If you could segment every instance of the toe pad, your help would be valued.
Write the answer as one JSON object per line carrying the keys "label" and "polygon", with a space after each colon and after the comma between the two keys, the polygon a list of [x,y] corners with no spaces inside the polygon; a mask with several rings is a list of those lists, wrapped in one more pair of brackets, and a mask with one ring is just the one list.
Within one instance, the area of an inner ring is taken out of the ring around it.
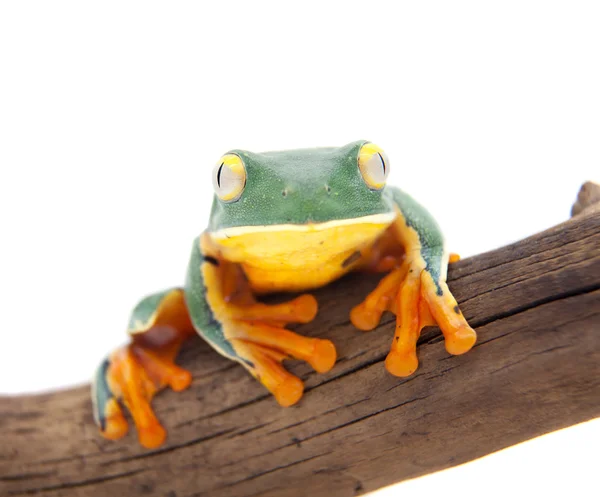
{"label": "toe pad", "polygon": [[298,378],[290,375],[281,383],[277,387],[273,392],[276,399],[279,404],[284,407],[288,407],[297,403],[303,395],[304,386],[302,381]]}
{"label": "toe pad", "polygon": [[391,350],[385,361],[385,366],[388,372],[395,376],[402,377],[406,377],[412,375],[418,367],[418,361],[415,350],[413,351],[402,354],[395,350]]}

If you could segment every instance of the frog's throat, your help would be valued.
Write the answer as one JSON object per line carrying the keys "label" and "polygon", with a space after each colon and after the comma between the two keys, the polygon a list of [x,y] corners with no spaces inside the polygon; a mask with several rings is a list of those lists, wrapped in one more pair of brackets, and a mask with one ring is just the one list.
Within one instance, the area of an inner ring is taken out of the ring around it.
{"label": "frog's throat", "polygon": [[360,264],[363,251],[369,248],[377,240],[396,218],[396,212],[332,221],[315,224],[259,226],[225,229],[209,235],[222,258],[241,265],[254,291],[265,293],[276,291],[299,291],[322,286],[338,278]]}
{"label": "frog's throat", "polygon": [[229,239],[249,234],[284,232],[292,232],[307,233],[316,232],[351,226],[356,226],[359,230],[361,225],[389,225],[397,216],[396,211],[383,213],[353,218],[335,220],[318,223],[292,224],[256,225],[233,227],[225,228],[209,233],[213,240]]}

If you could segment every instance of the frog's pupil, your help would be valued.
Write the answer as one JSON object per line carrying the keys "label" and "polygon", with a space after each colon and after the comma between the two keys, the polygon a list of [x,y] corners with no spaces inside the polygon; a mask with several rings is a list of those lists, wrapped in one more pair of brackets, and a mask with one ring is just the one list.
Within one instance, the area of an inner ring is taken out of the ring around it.
{"label": "frog's pupil", "polygon": [[382,156],[379,152],[377,152],[379,156],[383,167],[383,172],[385,176],[386,173],[386,165],[384,160]]}
{"label": "frog's pupil", "polygon": [[219,168],[217,175],[217,184],[220,189],[221,186],[221,176],[224,164],[225,163],[222,163]]}

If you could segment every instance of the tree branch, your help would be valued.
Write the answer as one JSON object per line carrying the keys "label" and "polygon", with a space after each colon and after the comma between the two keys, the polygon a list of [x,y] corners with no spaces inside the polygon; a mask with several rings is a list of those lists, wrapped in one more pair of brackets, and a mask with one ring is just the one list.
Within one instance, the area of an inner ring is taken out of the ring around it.
{"label": "tree branch", "polygon": [[480,339],[473,350],[464,356],[448,356],[437,328],[426,329],[419,342],[420,370],[404,380],[387,374],[383,366],[393,333],[395,319],[388,314],[376,330],[366,334],[351,327],[347,313],[376,283],[376,277],[349,276],[316,293],[322,308],[315,322],[297,328],[306,335],[329,337],[338,347],[339,361],[328,374],[314,374],[305,363],[290,363],[290,370],[306,381],[306,394],[298,406],[284,409],[240,367],[216,354],[198,338],[181,355],[181,364],[193,371],[194,385],[183,393],[164,392],[153,402],[170,435],[165,446],[150,452],[139,447],[133,431],[119,443],[101,439],[92,421],[88,386],[44,395],[0,398],[0,495],[102,496],[147,495],[171,497],[212,496],[353,496],[399,481],[460,464],[523,441],[600,415],[600,211],[582,208],[576,218],[518,243],[450,265],[449,284],[469,322],[476,328]]}

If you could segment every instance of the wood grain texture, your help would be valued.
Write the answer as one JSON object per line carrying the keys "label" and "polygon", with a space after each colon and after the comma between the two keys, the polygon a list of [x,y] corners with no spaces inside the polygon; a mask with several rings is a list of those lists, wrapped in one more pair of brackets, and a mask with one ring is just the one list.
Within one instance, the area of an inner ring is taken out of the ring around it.
{"label": "wood grain texture", "polygon": [[425,329],[419,342],[420,370],[404,380],[389,375],[382,366],[393,336],[394,318],[387,314],[378,329],[364,334],[349,324],[348,311],[374,287],[378,278],[351,275],[316,293],[321,307],[316,321],[296,328],[306,335],[328,337],[337,345],[340,360],[328,374],[314,374],[305,363],[289,362],[289,368],[306,382],[306,393],[299,405],[286,409],[280,408],[266,390],[237,365],[217,355],[199,339],[191,341],[179,361],[193,372],[193,387],[182,393],[164,392],[153,402],[170,435],[165,446],[153,451],[144,450],[136,443],[134,430],[120,443],[102,440],[93,425],[88,386],[44,395],[0,398],[0,496],[48,495],[53,496],[150,496],[173,497],[210,496],[354,496],[397,482],[466,462],[539,435],[600,416],[600,212],[590,212],[518,243],[451,265],[448,282],[467,319],[476,328],[480,338],[471,353],[456,357],[447,355],[438,328]]}
{"label": "wood grain texture", "polygon": [[583,213],[588,213],[600,211],[600,185],[594,182],[588,181],[581,188],[575,203],[572,208],[571,215],[574,216]]}

